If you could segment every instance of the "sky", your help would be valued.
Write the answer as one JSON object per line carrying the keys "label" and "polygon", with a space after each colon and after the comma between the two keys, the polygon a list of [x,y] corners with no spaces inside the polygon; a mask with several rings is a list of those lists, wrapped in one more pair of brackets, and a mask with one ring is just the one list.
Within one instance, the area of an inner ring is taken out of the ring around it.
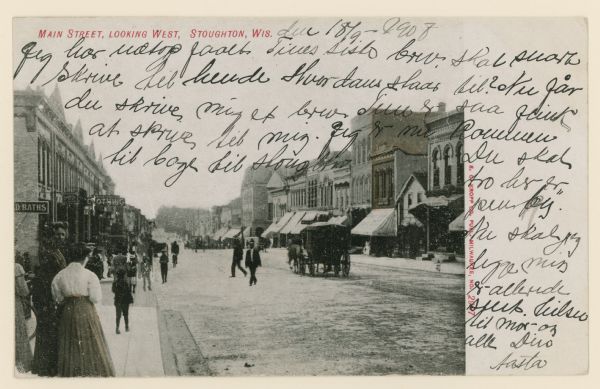
{"label": "sky", "polygon": [[[86,144],[93,141],[97,154],[103,154],[105,167],[116,184],[116,193],[125,197],[127,202],[142,209],[148,217],[153,217],[160,206],[201,207],[223,204],[239,196],[243,172],[266,153],[271,158],[284,148],[283,157],[303,161],[315,158],[330,137],[333,123],[338,120],[350,132],[352,119],[361,108],[370,107],[376,100],[385,107],[407,107],[419,112],[425,104],[432,107],[443,101],[449,110],[463,101],[452,94],[452,89],[466,73],[450,68],[448,60],[464,51],[464,26],[454,20],[414,19],[310,19],[298,21],[291,19],[254,20],[250,19],[91,19],[19,19],[15,23],[13,64],[16,69],[26,55],[22,53],[28,42],[35,42],[14,82],[15,89],[42,87],[48,96],[58,84],[64,103],[81,96],[89,89],[88,101],[98,101],[99,109],[65,108],[66,120],[73,124],[81,120]],[[161,71],[157,66],[164,54],[109,55],[121,46],[134,49],[148,41],[150,49],[161,41],[152,37],[124,39],[109,36],[140,31],[151,31],[158,28],[179,31],[179,38],[163,39],[158,48],[181,46],[179,51],[170,55]],[[131,139],[131,131],[147,129],[153,125],[182,133],[189,132],[191,145],[175,141],[163,155],[159,154],[170,143],[156,134],[136,135],[128,150],[142,149],[135,161],[121,165],[106,158],[118,152]],[[138,111],[118,110],[118,104],[140,100],[177,106],[182,117]],[[212,78],[235,73],[242,77],[262,73],[269,82],[257,82],[214,84],[190,81],[184,86],[183,81],[209,72]],[[84,65],[91,72],[119,75],[120,86],[74,81],[73,74]],[[444,56],[448,59],[425,65],[409,58],[398,60],[386,58],[408,45],[407,51]],[[194,31],[246,31],[245,38],[189,38]],[[76,38],[66,38],[70,30],[101,30],[104,38],[88,38],[69,52],[76,42]],[[334,52],[352,48],[376,47],[377,58],[364,54],[323,54],[329,49]],[[239,171],[209,172],[212,164],[226,156],[222,166],[234,167],[242,159]],[[414,86],[383,91],[388,82],[411,79]],[[165,180],[178,172],[177,167],[184,163],[189,165],[174,184],[166,185]],[[102,136],[89,134],[91,129],[113,127],[120,132]],[[39,38],[39,30],[63,31],[63,38]],[[338,136],[332,142],[331,149],[336,150],[348,145],[349,137]],[[355,86],[334,87],[336,81],[350,74]],[[270,30],[271,38],[251,38],[252,29]],[[162,78],[164,82],[172,77],[174,81],[171,87],[148,87]],[[317,54],[274,54],[280,48],[294,52],[316,50]],[[326,113],[336,110],[344,114],[323,119],[314,110]],[[223,51],[235,53],[246,43],[251,53],[227,55]],[[30,82],[44,64],[44,55],[52,56],[35,81]],[[211,103],[222,104],[221,114],[209,108]],[[437,92],[424,87],[425,83],[440,84]],[[303,107],[314,115],[293,115]],[[265,116],[272,111],[274,116],[261,121],[251,119]],[[224,141],[218,137],[230,127],[230,133]],[[292,139],[288,143],[276,138],[285,134]],[[62,80],[57,76],[66,74],[63,68],[67,69],[70,77]],[[363,87],[378,81],[379,87]],[[196,55],[190,55],[196,43]],[[157,69],[157,76],[148,82]]]}

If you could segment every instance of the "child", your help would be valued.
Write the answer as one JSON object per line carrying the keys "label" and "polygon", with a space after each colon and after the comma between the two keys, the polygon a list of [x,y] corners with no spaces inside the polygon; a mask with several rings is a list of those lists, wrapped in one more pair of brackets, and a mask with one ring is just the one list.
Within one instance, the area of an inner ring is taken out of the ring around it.
{"label": "child", "polygon": [[135,291],[137,282],[137,263],[135,255],[134,255],[132,256],[131,256],[128,263],[127,264],[127,275],[130,287],[131,287],[131,292],[135,295]]}
{"label": "child", "polygon": [[112,291],[114,294],[114,302],[116,309],[116,334],[120,334],[120,325],[121,315],[123,315],[125,323],[125,328],[128,333],[129,329],[129,305],[133,303],[133,297],[128,283],[126,279],[126,272],[122,270],[117,270],[116,279],[113,283],[112,287]]}

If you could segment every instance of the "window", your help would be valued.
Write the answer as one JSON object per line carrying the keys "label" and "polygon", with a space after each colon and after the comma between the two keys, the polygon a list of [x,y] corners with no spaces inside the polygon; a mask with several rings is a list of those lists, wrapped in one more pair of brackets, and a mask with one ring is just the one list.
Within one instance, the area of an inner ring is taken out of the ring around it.
{"label": "window", "polygon": [[439,181],[440,179],[439,174],[440,174],[438,165],[439,153],[437,149],[435,149],[432,154],[432,161],[433,181],[433,187],[435,188],[439,187],[440,182]]}
{"label": "window", "polygon": [[389,168],[388,173],[389,191],[389,195],[387,196],[391,199],[389,200],[393,199],[394,195],[394,185],[393,170]]}
{"label": "window", "polygon": [[42,144],[40,139],[38,137],[38,182],[41,183],[43,182],[42,176],[43,178],[42,163]]}
{"label": "window", "polygon": [[423,200],[422,196],[422,192],[418,192],[420,193],[417,193],[417,204],[420,204]]}
{"label": "window", "polygon": [[444,151],[444,186],[452,184],[451,183],[452,171],[450,163],[451,153],[451,147],[447,146]]}
{"label": "window", "polygon": [[461,186],[464,182],[464,168],[462,144],[458,144],[456,150],[456,159],[457,173],[456,171],[457,177],[457,184]]}
{"label": "window", "polygon": [[409,193],[407,196],[407,203],[409,209],[412,205],[413,201],[412,196],[412,194]]}

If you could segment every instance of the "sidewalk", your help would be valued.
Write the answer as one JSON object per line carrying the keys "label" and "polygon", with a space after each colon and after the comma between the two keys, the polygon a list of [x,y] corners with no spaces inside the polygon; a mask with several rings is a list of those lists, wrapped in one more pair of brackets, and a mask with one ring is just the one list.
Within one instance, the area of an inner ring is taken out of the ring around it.
{"label": "sidewalk", "polygon": [[103,303],[96,306],[111,355],[117,377],[149,377],[164,376],[156,306],[152,292],[145,292],[140,288],[134,297],[135,301],[129,308],[130,325],[130,331],[126,333],[123,319],[121,319],[121,334],[117,335],[115,331],[115,308],[112,304],[113,295],[110,289],[111,284],[103,281],[102,285],[103,293]]}
{"label": "sidewalk", "polygon": [[[402,269],[416,270],[442,273],[447,274],[465,274],[465,262],[444,262],[440,264],[440,270],[436,268],[438,264],[433,261],[427,261],[414,259],[383,257],[375,257],[363,254],[351,254],[351,262],[357,264],[372,265]],[[272,248],[268,250],[279,251],[283,254],[287,255],[287,248]]]}
{"label": "sidewalk", "polygon": [[371,264],[379,266],[391,267],[395,268],[436,272],[448,274],[465,274],[465,266],[464,262],[444,262],[439,265],[439,272],[437,269],[438,264],[430,260],[428,261],[412,259],[383,257],[375,257],[362,254],[351,254],[351,261],[355,263],[366,264]]}

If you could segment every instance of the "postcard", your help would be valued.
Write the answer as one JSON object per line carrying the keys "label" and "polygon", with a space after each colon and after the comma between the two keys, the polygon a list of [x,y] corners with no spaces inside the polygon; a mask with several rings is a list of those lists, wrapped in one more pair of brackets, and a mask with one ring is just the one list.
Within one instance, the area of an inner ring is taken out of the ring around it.
{"label": "postcard", "polygon": [[343,17],[230,18],[184,17],[23,17],[13,19],[13,81],[15,320],[15,376],[23,377],[300,376],[461,375],[574,375],[588,372],[588,26],[585,18],[457,18],[388,16],[377,18]]}

